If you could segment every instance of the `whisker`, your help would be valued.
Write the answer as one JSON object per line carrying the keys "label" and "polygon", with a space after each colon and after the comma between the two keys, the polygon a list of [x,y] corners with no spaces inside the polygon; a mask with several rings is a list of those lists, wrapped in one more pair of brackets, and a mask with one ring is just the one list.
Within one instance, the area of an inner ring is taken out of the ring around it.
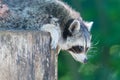
{"label": "whisker", "polygon": [[90,44],[93,45],[95,46],[99,44],[101,42],[99,41],[95,42]]}
{"label": "whisker", "polygon": [[98,50],[98,47],[91,47],[90,50]]}

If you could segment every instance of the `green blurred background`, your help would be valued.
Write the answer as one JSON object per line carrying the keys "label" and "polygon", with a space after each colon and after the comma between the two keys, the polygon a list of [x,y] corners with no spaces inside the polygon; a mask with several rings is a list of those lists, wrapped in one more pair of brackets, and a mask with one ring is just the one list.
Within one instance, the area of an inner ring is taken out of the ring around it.
{"label": "green blurred background", "polygon": [[76,10],[80,12],[83,19],[87,21],[94,21],[94,24],[91,31],[92,35],[92,45],[91,49],[88,53],[89,61],[87,64],[82,64],[78,62],[75,61],[67,52],[63,51],[59,54],[59,58],[58,63],[59,61],[58,68],[58,80],[120,80],[120,0],[64,0],[64,1]]}

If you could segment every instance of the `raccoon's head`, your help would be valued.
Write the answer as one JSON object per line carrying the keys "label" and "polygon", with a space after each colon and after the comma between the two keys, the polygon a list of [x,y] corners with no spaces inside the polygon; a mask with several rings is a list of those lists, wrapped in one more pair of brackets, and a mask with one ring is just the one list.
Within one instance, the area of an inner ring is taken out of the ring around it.
{"label": "raccoon's head", "polygon": [[75,60],[80,62],[85,63],[87,62],[87,52],[90,47],[91,43],[91,39],[90,30],[93,23],[94,22],[89,22],[81,21],[76,19],[72,19],[68,21],[65,28],[63,32],[63,38],[65,41],[64,46],[63,44],[62,49],[66,50],[72,55]]}

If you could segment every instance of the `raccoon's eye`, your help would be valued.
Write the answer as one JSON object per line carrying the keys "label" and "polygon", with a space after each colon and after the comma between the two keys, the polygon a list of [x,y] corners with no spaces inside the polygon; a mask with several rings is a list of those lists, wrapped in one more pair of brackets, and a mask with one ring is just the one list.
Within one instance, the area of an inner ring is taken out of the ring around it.
{"label": "raccoon's eye", "polygon": [[84,51],[84,47],[83,46],[79,46],[79,53],[80,53]]}

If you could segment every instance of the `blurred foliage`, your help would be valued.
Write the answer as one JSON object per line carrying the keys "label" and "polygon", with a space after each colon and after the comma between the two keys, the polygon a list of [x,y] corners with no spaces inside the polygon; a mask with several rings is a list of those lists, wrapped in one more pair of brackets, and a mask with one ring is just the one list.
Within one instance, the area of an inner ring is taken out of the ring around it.
{"label": "blurred foliage", "polygon": [[87,64],[82,64],[78,62],[75,61],[67,52],[63,51],[59,54],[58,75],[59,80],[120,80],[120,0],[64,0],[64,1],[76,10],[80,12],[83,19],[89,21],[94,21],[94,25],[93,25],[91,33],[92,33],[92,45],[91,49],[88,53],[89,61]]}

